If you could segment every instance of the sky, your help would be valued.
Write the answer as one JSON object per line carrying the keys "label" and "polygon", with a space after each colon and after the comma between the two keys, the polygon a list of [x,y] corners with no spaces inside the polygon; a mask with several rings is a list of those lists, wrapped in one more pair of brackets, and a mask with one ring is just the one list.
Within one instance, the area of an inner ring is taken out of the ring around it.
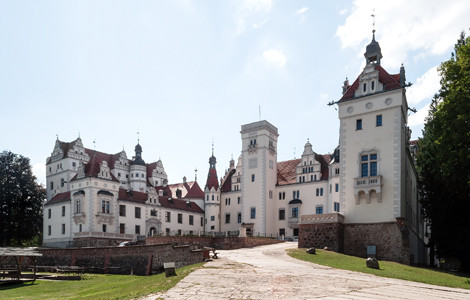
{"label": "sky", "polygon": [[212,148],[217,159],[218,176],[222,178],[232,156],[236,161],[241,152],[240,125],[266,119],[279,129],[278,162],[300,157],[306,142],[310,140],[316,153],[330,154],[338,144],[339,121],[335,107],[326,104],[341,99],[343,82],[347,76],[352,84],[366,63],[363,54],[372,37],[373,25],[383,54],[382,65],[390,74],[397,74],[403,62],[407,80],[413,84],[407,91],[408,105],[417,109],[417,113],[410,113],[409,120],[413,140],[420,137],[431,99],[439,89],[438,66],[449,57],[462,30],[469,34],[470,0],[322,1],[234,0],[115,1],[37,1],[13,1],[1,0],[0,5],[0,151],[7,150],[30,158],[34,173],[40,183],[45,184],[46,160],[53,150],[56,138],[69,143],[80,136],[85,147],[112,154],[125,150],[128,158],[132,158],[138,139],[143,149],[142,158],[148,163],[161,159],[170,183],[182,182],[183,175],[193,181],[196,173],[201,187],[205,185]]}

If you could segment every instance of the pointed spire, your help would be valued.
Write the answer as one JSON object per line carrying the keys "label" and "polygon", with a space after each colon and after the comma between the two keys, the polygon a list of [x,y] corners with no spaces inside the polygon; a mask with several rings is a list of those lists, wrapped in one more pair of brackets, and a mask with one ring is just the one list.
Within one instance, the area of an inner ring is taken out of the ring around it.
{"label": "pointed spire", "polygon": [[375,15],[375,10],[374,8],[372,16],[373,20],[373,28],[372,32],[373,34],[372,40],[368,46],[366,47],[366,51],[364,54],[364,56],[366,60],[366,64],[369,64],[380,65],[380,61],[382,57],[381,49],[379,44],[375,39],[375,31],[376,33],[375,26],[375,21],[376,13]]}

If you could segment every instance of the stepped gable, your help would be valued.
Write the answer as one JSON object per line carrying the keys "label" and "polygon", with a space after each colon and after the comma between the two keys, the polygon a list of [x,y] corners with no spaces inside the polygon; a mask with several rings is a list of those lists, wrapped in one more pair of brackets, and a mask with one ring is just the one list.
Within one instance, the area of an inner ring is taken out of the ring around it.
{"label": "stepped gable", "polygon": [[177,199],[169,197],[163,196],[158,197],[158,199],[162,207],[170,208],[180,210],[203,214],[204,212],[196,203],[188,201],[181,199]]}
{"label": "stepped gable", "polygon": [[301,162],[301,159],[294,159],[292,160],[285,161],[281,162],[278,162],[277,167],[277,185],[284,185],[289,184],[296,183],[296,169],[297,165]]}
{"label": "stepped gable", "polygon": [[232,185],[232,177],[234,173],[235,175],[236,169],[232,169],[225,179],[221,187],[221,192],[229,192],[233,189],[231,189]]}
{"label": "stepped gable", "polygon": [[43,205],[47,206],[46,205],[58,204],[56,203],[66,202],[71,200],[71,193],[69,190],[68,192],[64,192],[56,194],[53,198]]}
{"label": "stepped gable", "polygon": [[[383,84],[384,90],[382,91],[387,91],[396,89],[401,88],[400,81],[400,74],[390,74],[380,65],[375,65],[373,68],[379,72],[379,82]],[[344,102],[350,100],[355,99],[355,92],[359,86],[359,75],[352,85],[348,88],[346,92],[338,102]]]}
{"label": "stepped gable", "polygon": [[[95,151],[95,156],[93,152],[89,153],[87,152],[91,158],[89,162],[84,164],[85,168],[85,177],[91,177],[98,178],[98,175],[100,171],[100,164],[101,164],[103,160],[107,162],[110,169],[110,173],[111,179],[112,181],[119,182],[119,180],[113,175],[111,171],[114,168],[110,166],[110,162],[115,155],[111,155],[104,153]],[[76,180],[78,175],[77,173],[72,179],[72,180]],[[87,150],[92,151],[94,150],[87,149],[86,148],[86,152]],[[114,167],[114,162],[113,165]]]}
{"label": "stepped gable", "polygon": [[198,184],[197,181],[194,181],[191,187],[184,198],[197,198],[204,199],[205,194],[204,193]]}
{"label": "stepped gable", "polygon": [[146,193],[135,191],[134,191],[121,188],[119,189],[118,200],[128,201],[130,202],[145,203],[147,200],[147,193]]}

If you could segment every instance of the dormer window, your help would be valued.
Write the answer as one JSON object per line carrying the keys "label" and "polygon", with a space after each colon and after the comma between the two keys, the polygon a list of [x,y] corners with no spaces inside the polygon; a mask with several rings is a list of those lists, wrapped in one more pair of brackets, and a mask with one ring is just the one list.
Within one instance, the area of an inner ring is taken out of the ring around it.
{"label": "dormer window", "polygon": [[363,83],[363,92],[365,93],[367,89],[367,84],[365,83]]}
{"label": "dormer window", "polygon": [[373,80],[371,83],[371,90],[373,91],[375,87],[375,83]]}

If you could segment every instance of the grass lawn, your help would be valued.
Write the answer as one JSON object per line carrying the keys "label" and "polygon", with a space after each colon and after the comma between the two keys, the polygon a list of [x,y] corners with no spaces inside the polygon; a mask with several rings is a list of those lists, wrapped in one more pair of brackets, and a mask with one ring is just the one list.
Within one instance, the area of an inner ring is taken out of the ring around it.
{"label": "grass lawn", "polygon": [[306,249],[287,249],[288,255],[294,258],[340,269],[362,272],[384,277],[401,279],[430,284],[443,286],[470,289],[470,274],[454,273],[432,269],[415,267],[387,261],[379,261],[380,270],[372,269],[366,267],[366,259],[342,254],[331,251],[317,250],[315,255],[306,253]]}
{"label": "grass lawn", "polygon": [[0,299],[46,299],[50,300],[55,299],[130,299],[170,289],[186,276],[194,270],[202,266],[203,263],[193,265],[184,267],[176,270],[177,276],[170,277],[166,278],[164,273],[148,276],[112,275],[90,274],[84,274],[82,281],[49,281],[37,280],[33,285],[29,284],[0,284]]}

